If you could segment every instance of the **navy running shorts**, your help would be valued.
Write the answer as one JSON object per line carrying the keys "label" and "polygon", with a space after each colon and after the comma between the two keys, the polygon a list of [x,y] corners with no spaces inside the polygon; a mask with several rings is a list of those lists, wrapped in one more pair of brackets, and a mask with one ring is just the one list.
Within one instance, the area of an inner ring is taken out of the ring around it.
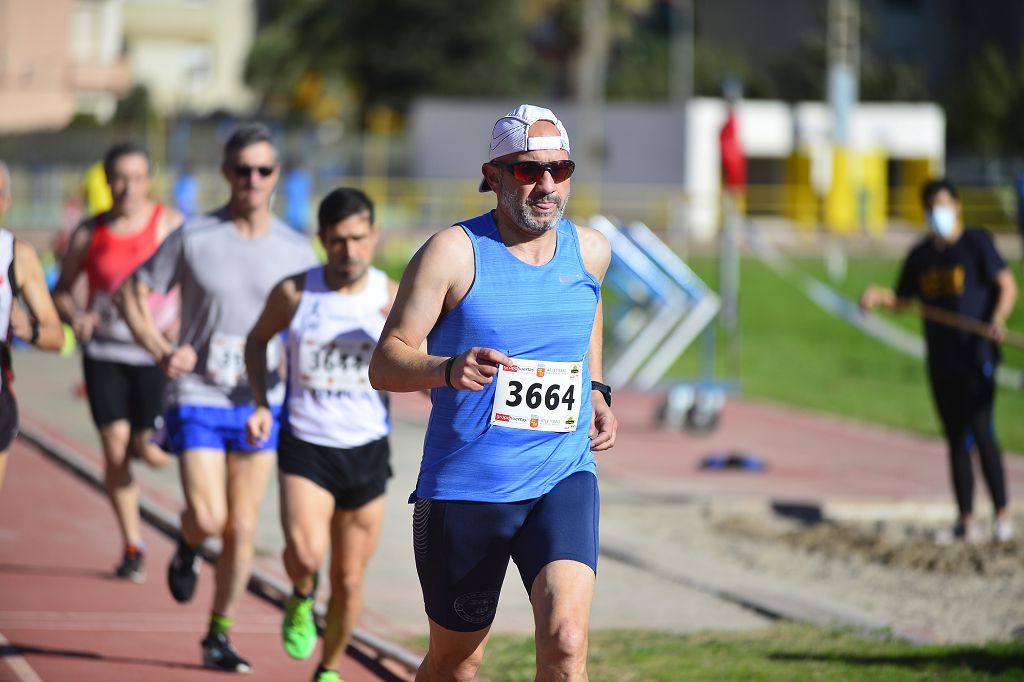
{"label": "navy running shorts", "polygon": [[278,468],[281,473],[304,477],[334,496],[336,509],[351,510],[359,508],[384,494],[387,482],[391,475],[389,442],[387,437],[353,448],[336,448],[312,443],[296,438],[286,429],[282,429],[279,437],[278,448]]}
{"label": "navy running shorts", "polygon": [[557,560],[573,560],[589,566],[597,574],[599,494],[596,476],[586,470],[570,475],[541,497],[517,502],[503,503],[416,499],[413,520],[414,553],[427,616],[444,628],[455,631],[470,632],[489,627],[495,616],[500,592],[510,557],[516,564],[528,595],[537,576],[546,565]]}

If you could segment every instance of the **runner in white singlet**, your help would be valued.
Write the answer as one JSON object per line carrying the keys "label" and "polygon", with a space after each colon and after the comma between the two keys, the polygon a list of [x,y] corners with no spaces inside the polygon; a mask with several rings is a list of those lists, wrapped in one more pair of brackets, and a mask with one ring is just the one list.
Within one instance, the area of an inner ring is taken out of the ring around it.
{"label": "runner in white singlet", "polygon": [[[0,487],[3,483],[8,450],[18,431],[18,411],[12,388],[13,372],[11,358],[11,341],[16,337],[42,350],[59,351],[63,345],[63,332],[57,312],[47,289],[42,267],[35,250],[30,244],[14,238],[11,232],[0,228]],[[11,204],[11,190],[10,175],[6,165],[0,161],[0,220]],[[18,297],[23,298],[28,308],[28,314],[19,306]]]}
{"label": "runner in white singlet", "polygon": [[319,207],[319,235],[327,254],[328,264],[285,279],[271,293],[261,316],[246,341],[246,362],[256,408],[248,422],[249,436],[254,442],[266,437],[274,424],[265,387],[257,377],[265,376],[266,345],[287,328],[288,392],[278,452],[282,520],[286,541],[284,565],[295,589],[288,603],[282,629],[283,648],[295,659],[309,658],[317,642],[313,614],[317,573],[329,548],[331,553],[330,596],[322,657],[312,679],[323,681],[339,680],[337,671],[362,605],[362,578],[368,561],[377,544],[383,514],[386,483],[390,476],[388,435],[390,427],[386,394],[370,387],[367,366],[398,287],[384,273],[370,266],[379,235],[370,199],[359,190],[345,188],[332,191]]}

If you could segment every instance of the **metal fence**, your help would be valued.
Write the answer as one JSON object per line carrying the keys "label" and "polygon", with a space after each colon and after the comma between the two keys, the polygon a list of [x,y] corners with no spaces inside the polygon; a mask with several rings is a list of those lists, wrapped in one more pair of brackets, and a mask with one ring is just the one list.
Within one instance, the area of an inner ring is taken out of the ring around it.
{"label": "metal fence", "polygon": [[[336,186],[355,186],[364,190],[378,203],[381,223],[395,230],[434,230],[493,207],[493,195],[477,192],[477,178],[453,179],[353,176],[321,172],[315,173],[311,205]],[[85,165],[12,165],[13,205],[4,223],[15,229],[55,230],[68,228],[81,218]],[[600,212],[624,223],[641,221],[660,234],[669,231],[686,232],[686,210],[691,199],[682,188],[672,185],[644,184],[593,184],[580,181],[573,184],[570,211],[573,216],[589,216]],[[1016,199],[1012,186],[1000,187],[968,187],[960,190],[966,223],[998,231],[1017,230]],[[795,194],[784,184],[750,186],[746,196],[746,213],[753,215],[786,215],[787,204]],[[227,200],[227,187],[216,166],[205,166],[194,170],[199,186],[198,205],[202,211],[214,208]],[[890,187],[887,199],[888,216],[907,216],[909,207],[919,202],[919,187]],[[154,197],[168,201],[175,177],[159,168],[154,178]],[[274,209],[284,211],[284,197],[276,196]],[[820,208],[820,200],[812,196],[807,199]]]}

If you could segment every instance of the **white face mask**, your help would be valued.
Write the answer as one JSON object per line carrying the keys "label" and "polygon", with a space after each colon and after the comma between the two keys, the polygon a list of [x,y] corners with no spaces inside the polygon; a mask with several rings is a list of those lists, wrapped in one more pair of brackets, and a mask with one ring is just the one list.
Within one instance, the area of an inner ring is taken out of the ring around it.
{"label": "white face mask", "polygon": [[931,209],[928,218],[929,226],[934,233],[943,238],[949,238],[956,229],[957,219],[955,208],[948,206],[936,206]]}

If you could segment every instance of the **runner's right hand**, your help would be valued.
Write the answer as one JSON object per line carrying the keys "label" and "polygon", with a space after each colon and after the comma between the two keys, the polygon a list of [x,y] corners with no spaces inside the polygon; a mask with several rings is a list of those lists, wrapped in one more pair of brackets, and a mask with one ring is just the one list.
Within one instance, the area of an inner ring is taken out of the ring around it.
{"label": "runner's right hand", "polygon": [[78,343],[86,343],[91,339],[95,330],[99,323],[99,316],[93,311],[82,311],[74,314],[71,321],[71,326]]}
{"label": "runner's right hand", "polygon": [[514,361],[500,352],[491,348],[473,347],[456,357],[451,370],[451,382],[456,390],[466,390],[479,391],[492,382],[498,371],[498,365],[513,365]]}
{"label": "runner's right hand", "polygon": [[267,407],[260,406],[255,409],[246,422],[246,433],[249,443],[254,446],[257,446],[264,442],[270,437],[273,424],[273,415]]}
{"label": "runner's right hand", "polygon": [[184,374],[190,373],[194,370],[197,360],[197,356],[194,348],[190,345],[184,345],[176,348],[162,357],[159,363],[160,367],[169,378],[175,379]]}

